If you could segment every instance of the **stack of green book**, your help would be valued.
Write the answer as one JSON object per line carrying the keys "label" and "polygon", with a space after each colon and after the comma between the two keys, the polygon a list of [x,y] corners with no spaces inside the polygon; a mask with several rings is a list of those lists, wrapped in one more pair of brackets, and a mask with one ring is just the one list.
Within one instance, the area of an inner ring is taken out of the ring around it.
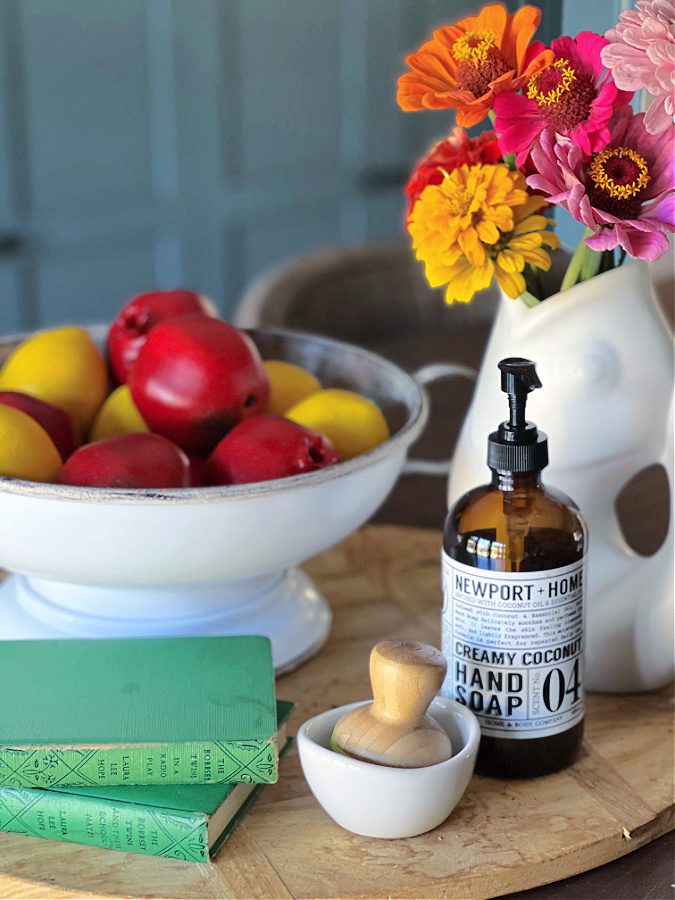
{"label": "stack of green book", "polygon": [[0,642],[0,830],[47,838],[201,862],[217,851],[264,784],[277,781],[279,752],[286,744],[284,726],[293,704],[276,703],[270,645],[265,637],[224,637]]}

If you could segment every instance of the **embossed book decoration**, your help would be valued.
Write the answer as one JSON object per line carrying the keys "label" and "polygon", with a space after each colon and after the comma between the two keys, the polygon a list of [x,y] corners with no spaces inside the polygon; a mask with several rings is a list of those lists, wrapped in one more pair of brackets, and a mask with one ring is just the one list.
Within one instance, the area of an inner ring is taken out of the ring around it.
{"label": "embossed book decoration", "polygon": [[[230,783],[205,785],[100,786],[83,788],[61,787],[46,789],[0,787],[0,830],[37,837],[188,861],[205,862],[218,851],[263,788],[261,784]],[[294,705],[280,700],[277,705],[278,735],[281,756],[290,742],[286,737],[285,725]]]}
{"label": "embossed book decoration", "polygon": [[261,636],[95,640],[17,641],[0,643],[0,787],[41,787],[184,784],[269,783],[277,781],[278,755],[274,678],[269,640]]}

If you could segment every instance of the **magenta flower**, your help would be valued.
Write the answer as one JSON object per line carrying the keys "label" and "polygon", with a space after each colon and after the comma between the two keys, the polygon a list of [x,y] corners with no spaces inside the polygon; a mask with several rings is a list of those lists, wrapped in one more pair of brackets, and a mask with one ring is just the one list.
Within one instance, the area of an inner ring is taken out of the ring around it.
{"label": "magenta flower", "polygon": [[669,132],[658,138],[645,131],[643,113],[635,114],[629,106],[619,110],[612,121],[607,147],[589,159],[585,158],[581,147],[568,137],[557,136],[552,129],[546,129],[532,149],[532,159],[538,173],[527,178],[527,185],[548,195],[549,202],[561,205],[578,221],[595,232],[584,241],[593,251],[610,250],[619,245],[632,257],[653,261],[668,249],[667,232],[675,231],[674,163],[672,149],[675,138],[675,127],[671,125]]}
{"label": "magenta flower", "polygon": [[[528,80],[524,95],[512,92],[497,95],[494,100],[495,128],[500,137],[500,147],[503,153],[515,153],[517,164],[523,167],[531,148],[544,128],[549,128],[578,145],[586,156],[605,147],[609,137],[609,121],[616,109],[630,102],[632,94],[619,90],[604,68],[600,55],[607,42],[603,37],[592,32],[580,32],[575,39],[565,36],[552,41],[551,48],[555,55],[553,64]],[[540,53],[544,45],[533,44],[530,51]]]}
{"label": "magenta flower", "polygon": [[675,122],[673,95],[675,84],[675,7],[672,0],[638,0],[635,9],[621,13],[617,26],[607,32],[605,36],[610,43],[601,51],[602,63],[610,70],[618,87],[632,91],[645,89],[655,97],[645,116],[645,127],[652,134],[661,133]]}

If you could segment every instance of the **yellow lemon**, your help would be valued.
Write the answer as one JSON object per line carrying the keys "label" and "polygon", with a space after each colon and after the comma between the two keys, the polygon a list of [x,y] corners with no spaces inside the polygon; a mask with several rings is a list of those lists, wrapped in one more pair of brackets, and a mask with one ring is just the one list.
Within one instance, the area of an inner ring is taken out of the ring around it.
{"label": "yellow lemon", "polygon": [[149,432],[149,428],[143,419],[132,398],[130,388],[126,383],[118,387],[107,397],[96,416],[90,431],[90,441],[96,441],[123,434]]}
{"label": "yellow lemon", "polygon": [[63,409],[70,413],[81,434],[85,434],[107,394],[108,388],[107,366],[104,358],[85,330],[75,327],[62,327],[36,333],[23,341],[11,354],[0,371],[0,390],[11,390],[23,392]]}
{"label": "yellow lemon", "polygon": [[61,456],[46,431],[29,415],[13,407],[0,404],[0,475],[7,477],[40,482],[52,482],[56,480],[62,466]]}
{"label": "yellow lemon", "polygon": [[389,438],[390,431],[383,414],[377,405],[366,397],[351,391],[340,389],[324,389],[305,398],[285,413],[286,417],[322,433],[331,440],[342,460],[346,460],[368,451]]}
{"label": "yellow lemon", "polygon": [[322,385],[313,374],[298,365],[280,360],[266,360],[264,364],[270,384],[270,394],[267,411],[274,414],[283,415],[286,411],[306,397],[320,390]]}

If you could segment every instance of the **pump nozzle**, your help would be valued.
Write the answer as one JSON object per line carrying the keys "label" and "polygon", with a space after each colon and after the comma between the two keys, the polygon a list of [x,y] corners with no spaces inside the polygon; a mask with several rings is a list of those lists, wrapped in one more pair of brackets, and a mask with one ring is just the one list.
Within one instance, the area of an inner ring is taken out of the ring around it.
{"label": "pump nozzle", "polygon": [[488,441],[488,465],[497,471],[510,472],[522,472],[541,471],[548,463],[547,437],[532,423],[526,421],[525,414],[527,397],[530,392],[543,386],[536,372],[535,363],[528,359],[514,357],[501,360],[498,364],[501,374],[501,388],[509,397],[509,420],[501,423],[497,431],[490,435]]}
{"label": "pump nozzle", "polygon": [[501,379],[501,390],[509,394],[510,414],[509,424],[512,429],[524,428],[526,424],[525,415],[526,398],[529,392],[542,386],[541,382],[537,375],[534,362],[525,358],[514,357],[501,360],[497,365],[502,374]]}

